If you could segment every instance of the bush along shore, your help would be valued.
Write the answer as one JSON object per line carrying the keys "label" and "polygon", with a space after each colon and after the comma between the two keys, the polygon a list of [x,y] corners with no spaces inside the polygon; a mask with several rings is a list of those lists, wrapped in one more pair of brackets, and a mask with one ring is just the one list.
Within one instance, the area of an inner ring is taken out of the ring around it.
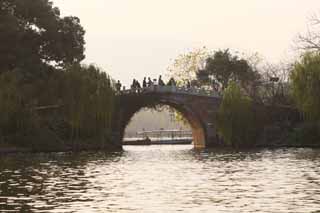
{"label": "bush along shore", "polygon": [[2,114],[0,121],[0,150],[8,152],[13,151],[70,151],[99,149],[106,150],[113,150],[121,148],[112,142],[112,138],[111,125],[114,108],[114,92],[112,80],[103,72],[93,66],[86,66],[74,65],[63,71],[56,71],[49,74],[46,79],[42,79],[38,82],[26,85],[22,82],[18,72],[8,72],[0,74],[0,110]]}

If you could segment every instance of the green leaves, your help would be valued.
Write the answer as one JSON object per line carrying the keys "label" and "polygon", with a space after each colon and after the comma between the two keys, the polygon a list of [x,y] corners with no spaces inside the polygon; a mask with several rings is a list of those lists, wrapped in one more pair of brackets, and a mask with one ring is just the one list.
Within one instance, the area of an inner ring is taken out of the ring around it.
{"label": "green leaves", "polygon": [[238,56],[235,56],[230,53],[229,49],[224,50],[220,50],[215,52],[213,56],[209,57],[206,61],[205,73],[210,76],[211,75],[215,79],[222,85],[223,89],[227,88],[230,81],[234,81],[239,82],[244,86],[248,83],[255,80],[259,77],[249,64],[247,60],[238,58]]}
{"label": "green leaves", "polygon": [[203,47],[204,48],[195,49],[191,51],[184,54],[180,54],[174,61],[172,65],[168,67],[168,69],[170,77],[172,77],[176,80],[178,84],[185,85],[189,81],[195,80],[196,78],[196,74],[199,70],[203,68],[206,59],[209,55],[207,48]]}
{"label": "green leaves", "polygon": [[312,121],[319,121],[320,119],[320,58],[320,52],[307,52],[303,57],[302,55],[301,61],[296,63],[294,66],[294,70],[291,74],[290,78],[292,82],[292,88],[293,96],[298,107],[304,114],[306,119]]}
{"label": "green leaves", "polygon": [[[54,7],[52,2],[48,0],[0,0],[0,7],[0,124],[0,136],[6,134],[10,131],[14,134],[23,132],[21,126],[33,127],[32,122],[40,128],[33,128],[35,134],[42,132],[38,130],[46,127],[56,129],[57,125],[51,123],[52,119],[62,123],[64,130],[68,131],[72,139],[80,137],[100,137],[103,141],[106,136],[106,132],[110,132],[112,115],[114,104],[113,100],[114,96],[113,86],[111,78],[105,73],[93,66],[81,66],[80,62],[84,59],[84,30],[80,24],[80,19],[74,16],[60,17],[60,12],[58,8]],[[62,106],[61,114],[55,115],[48,115],[44,116],[34,110],[38,106]],[[28,126],[25,121],[31,121]]]}
{"label": "green leaves", "polygon": [[21,79],[18,73],[10,71],[0,74],[0,137],[5,136],[17,134],[18,132],[25,133],[28,129],[32,128],[32,113],[31,108],[32,100],[29,100],[26,92],[27,88],[19,83]]}
{"label": "green leaves", "polygon": [[227,88],[224,93],[223,99],[218,114],[217,125],[219,134],[224,138],[225,142],[235,147],[242,146],[247,146],[252,145],[255,141],[254,116],[252,108],[252,100],[248,97],[242,94],[240,87],[233,81]]}
{"label": "green leaves", "polygon": [[81,62],[84,58],[84,36],[85,32],[80,24],[80,20],[76,17],[67,17],[61,18],[59,9],[54,7],[50,1],[46,0],[2,0],[0,4],[0,70],[11,70],[17,68],[23,68],[24,72],[27,72],[35,74],[35,70],[45,67],[64,67],[69,64]]}
{"label": "green leaves", "polygon": [[66,121],[69,123],[75,134],[71,135],[72,139],[78,138],[79,136],[85,137],[92,136],[90,137],[102,136],[99,138],[105,138],[106,131],[111,129],[111,121],[114,108],[114,93],[112,81],[110,77],[96,67],[91,65],[89,66],[84,66],[75,65],[68,67],[64,75],[64,92],[62,96]]}
{"label": "green leaves", "polygon": [[[0,74],[0,138],[3,136],[26,135],[30,134],[35,135],[40,134],[46,127],[58,136],[61,141],[72,141],[89,139],[101,144],[110,141],[111,133],[112,118],[114,109],[114,90],[112,80],[106,73],[93,66],[81,66],[77,64],[69,67],[63,71],[55,71],[42,78],[35,79],[31,84],[23,82],[23,78],[20,72],[14,71],[4,72]],[[35,108],[45,108],[49,106],[48,110],[35,110]],[[56,109],[50,110],[50,106],[61,106]]]}

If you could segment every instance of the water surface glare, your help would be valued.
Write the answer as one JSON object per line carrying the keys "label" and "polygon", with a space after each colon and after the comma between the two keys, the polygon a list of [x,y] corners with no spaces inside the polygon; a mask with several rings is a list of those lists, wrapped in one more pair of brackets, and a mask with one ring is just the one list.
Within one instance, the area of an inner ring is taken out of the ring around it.
{"label": "water surface glare", "polygon": [[249,151],[215,150],[195,151],[191,145],[157,145],[153,146],[124,146],[125,151],[116,153],[94,153],[88,152],[77,154],[58,153],[52,154],[14,154],[0,157],[0,212],[47,212],[62,213],[81,212],[85,213],[96,212],[239,212],[292,212],[297,213],[320,212],[320,150],[302,149],[253,150]]}

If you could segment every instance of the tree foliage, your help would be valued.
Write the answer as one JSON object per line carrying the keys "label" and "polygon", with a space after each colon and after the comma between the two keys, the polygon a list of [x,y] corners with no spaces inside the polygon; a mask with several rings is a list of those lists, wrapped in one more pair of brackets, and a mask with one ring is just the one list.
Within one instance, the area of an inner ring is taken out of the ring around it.
{"label": "tree foliage", "polygon": [[247,60],[240,58],[236,55],[232,55],[228,49],[224,50],[220,50],[215,52],[211,57],[207,58],[206,63],[205,69],[202,74],[203,75],[211,76],[221,84],[223,89],[227,88],[230,81],[238,82],[244,87],[250,82],[257,80],[259,78],[259,74],[252,68]]}
{"label": "tree foliage", "polygon": [[[93,139],[102,143],[108,141],[111,136],[111,121],[114,108],[114,91],[112,78],[95,66],[85,66],[80,64],[84,57],[84,31],[77,17],[60,17],[60,11],[48,0],[1,0],[0,5],[0,113],[0,138],[11,138],[20,135],[19,141],[29,135],[37,135],[43,132],[48,132],[63,141],[73,141],[85,139]],[[54,113],[57,109],[59,113]]]}
{"label": "tree foliage", "polygon": [[[34,80],[32,84],[22,84],[23,79],[20,72],[5,72],[0,75],[0,136],[7,137],[15,135],[21,135],[38,134],[45,128],[52,130],[52,134],[56,135],[61,141],[76,141],[86,139],[93,139],[101,144],[110,141],[111,133],[111,124],[114,108],[114,88],[112,79],[104,72],[92,65],[88,66],[73,65],[67,68],[63,71],[54,71],[44,80],[40,78],[38,81]],[[43,116],[46,112],[46,106],[48,106],[50,112],[50,106],[56,106],[51,110],[55,111],[57,107],[59,112]],[[64,125],[62,131],[66,134],[61,134],[59,127],[61,123]],[[40,108],[37,106],[45,106],[44,111]]]}
{"label": "tree foliage", "polygon": [[260,75],[257,69],[255,64],[250,61],[253,57],[247,59],[240,58],[236,55],[232,55],[229,49],[216,51],[213,53],[207,49],[208,48],[203,47],[178,56],[174,61],[174,62],[168,69],[170,77],[177,79],[179,84],[184,85],[189,81],[195,85],[200,86],[212,85],[213,81],[215,81],[222,86],[223,90],[227,87],[230,81],[234,81],[240,83],[244,89],[248,89],[249,84],[259,79]]}
{"label": "tree foliage", "polygon": [[178,84],[182,85],[186,85],[187,82],[190,81],[196,80],[196,75],[198,71],[204,68],[205,62],[209,55],[209,50],[208,52],[207,48],[203,47],[204,48],[195,49],[186,53],[182,54],[181,54],[174,60],[173,64],[168,67],[169,75],[171,77],[175,78]]}
{"label": "tree foliage", "polygon": [[47,66],[63,67],[68,64],[77,63],[84,59],[84,30],[80,24],[79,18],[75,17],[60,17],[60,12],[58,8],[54,7],[52,2],[47,0],[2,0],[0,4],[0,70],[2,71],[20,68],[20,71],[32,73],[38,72]]}
{"label": "tree foliage", "polygon": [[5,72],[0,75],[0,140],[1,142],[1,137],[5,137],[18,134],[25,135],[36,125],[37,119],[35,115],[32,110],[33,104],[32,100],[27,96],[28,91],[27,87],[21,85],[21,74],[14,72]]}
{"label": "tree foliage", "polygon": [[18,128],[17,122],[18,123],[19,122],[19,118],[15,117],[20,115],[19,111],[22,111],[22,98],[19,91],[19,87],[17,76],[13,75],[9,72],[7,72],[0,75],[0,110],[1,114],[0,119],[0,135],[4,135],[5,132],[11,132],[14,128],[14,130]]}
{"label": "tree foliage", "polygon": [[293,96],[298,107],[304,114],[306,119],[316,121],[320,121],[320,60],[320,52],[306,52],[302,57],[300,61],[295,63],[294,68],[292,72],[290,77],[292,82],[292,86]]}
{"label": "tree foliage", "polygon": [[104,72],[94,66],[83,66],[75,65],[68,68],[65,74],[65,92],[62,97],[62,101],[66,120],[71,127],[71,134],[70,136],[72,140],[82,137],[92,137],[96,136],[103,141],[110,137],[111,123],[114,106],[114,90],[111,78]]}
{"label": "tree foliage", "polygon": [[248,146],[252,145],[255,141],[254,116],[252,108],[252,100],[248,97],[244,95],[241,91],[240,87],[235,82],[231,82],[226,89],[224,93],[222,102],[218,112],[217,125],[219,135],[223,138],[225,142],[235,147],[244,146]]}

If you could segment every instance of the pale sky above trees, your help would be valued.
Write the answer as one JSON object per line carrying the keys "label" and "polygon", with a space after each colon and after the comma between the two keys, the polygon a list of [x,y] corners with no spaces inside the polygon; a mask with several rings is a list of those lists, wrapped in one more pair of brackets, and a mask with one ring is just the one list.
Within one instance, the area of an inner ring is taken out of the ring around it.
{"label": "pale sky above trees", "polygon": [[314,0],[216,0],[89,0],[52,0],[59,7],[63,15],[74,15],[79,17],[83,26],[86,30],[86,63],[94,63],[106,70],[114,79],[119,79],[128,87],[134,77],[141,82],[144,76],[155,78],[160,74],[165,75],[166,69],[178,55],[194,48],[199,48],[205,46],[209,49],[228,48],[239,50],[248,53],[258,52],[268,60],[274,62],[290,57],[293,53],[294,40],[300,32],[307,31],[307,18],[313,14],[320,11],[320,0]]}

